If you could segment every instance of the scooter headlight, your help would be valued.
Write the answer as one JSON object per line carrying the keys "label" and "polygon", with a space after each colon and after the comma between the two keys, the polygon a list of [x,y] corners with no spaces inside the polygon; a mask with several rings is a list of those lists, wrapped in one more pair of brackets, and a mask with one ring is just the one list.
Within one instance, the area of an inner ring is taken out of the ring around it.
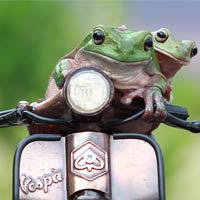
{"label": "scooter headlight", "polygon": [[112,98],[114,90],[113,84],[107,76],[98,70],[97,69],[85,67],[77,70],[73,73],[71,75],[67,81],[66,82],[64,88],[64,96],[67,103],[71,108],[74,112],[85,115],[94,115],[104,110],[104,108],[108,105]]}

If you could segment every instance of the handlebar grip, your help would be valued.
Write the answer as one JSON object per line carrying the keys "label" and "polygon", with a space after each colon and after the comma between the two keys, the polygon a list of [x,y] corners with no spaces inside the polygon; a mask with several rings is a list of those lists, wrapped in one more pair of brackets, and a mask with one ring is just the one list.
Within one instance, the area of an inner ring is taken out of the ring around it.
{"label": "handlebar grip", "polygon": [[171,126],[180,128],[190,131],[194,133],[200,133],[200,121],[187,121],[179,118],[169,113],[168,112],[167,117],[163,123],[164,123]]}
{"label": "handlebar grip", "polygon": [[174,105],[168,104],[166,104],[166,111],[171,114],[177,117],[178,118],[183,119],[181,120],[186,120],[189,116],[189,114],[186,108]]}

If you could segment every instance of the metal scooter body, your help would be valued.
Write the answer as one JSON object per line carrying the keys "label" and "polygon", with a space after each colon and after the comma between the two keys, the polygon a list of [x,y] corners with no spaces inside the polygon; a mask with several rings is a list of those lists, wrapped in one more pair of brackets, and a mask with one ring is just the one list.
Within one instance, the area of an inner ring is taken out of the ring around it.
{"label": "metal scooter body", "polygon": [[[165,192],[162,154],[158,145],[153,137],[149,135],[130,133],[117,133],[112,136],[99,132],[80,132],[63,137],[56,135],[41,134],[30,136],[22,141],[16,151],[14,166],[14,184],[13,199],[17,200],[34,199],[42,200],[46,199],[73,200],[83,199],[85,194],[85,199],[102,200],[106,199],[119,200],[123,199],[130,200],[157,200],[165,200]],[[90,193],[93,195],[90,198]]]}

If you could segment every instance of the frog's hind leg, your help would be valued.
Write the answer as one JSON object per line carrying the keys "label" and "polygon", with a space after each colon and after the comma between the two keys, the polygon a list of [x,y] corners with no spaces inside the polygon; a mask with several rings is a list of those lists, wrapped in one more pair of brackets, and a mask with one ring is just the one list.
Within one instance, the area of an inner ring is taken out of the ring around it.
{"label": "frog's hind leg", "polygon": [[161,121],[166,118],[165,100],[162,95],[160,89],[156,87],[145,87],[147,88],[142,88],[135,90],[132,91],[124,95],[121,99],[121,103],[126,104],[124,105],[129,105],[131,104],[133,99],[139,97],[144,99],[145,105],[145,112],[142,118],[145,120],[150,121],[152,120]]}
{"label": "frog's hind leg", "polygon": [[142,97],[143,99],[143,96],[144,88],[139,88],[141,89],[134,90],[126,94],[122,97],[120,101],[121,101],[122,104],[129,105],[131,104],[133,99],[138,97]]}

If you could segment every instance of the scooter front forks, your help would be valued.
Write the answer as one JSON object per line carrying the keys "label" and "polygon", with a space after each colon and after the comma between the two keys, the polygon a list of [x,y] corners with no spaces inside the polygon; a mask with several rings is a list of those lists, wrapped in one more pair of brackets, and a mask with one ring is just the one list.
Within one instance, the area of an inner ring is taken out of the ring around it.
{"label": "scooter front forks", "polygon": [[69,135],[66,139],[66,149],[68,157],[67,162],[67,176],[69,200],[111,200],[111,185],[110,168],[109,170],[110,162],[110,136],[103,133],[95,132],[82,132]]}

